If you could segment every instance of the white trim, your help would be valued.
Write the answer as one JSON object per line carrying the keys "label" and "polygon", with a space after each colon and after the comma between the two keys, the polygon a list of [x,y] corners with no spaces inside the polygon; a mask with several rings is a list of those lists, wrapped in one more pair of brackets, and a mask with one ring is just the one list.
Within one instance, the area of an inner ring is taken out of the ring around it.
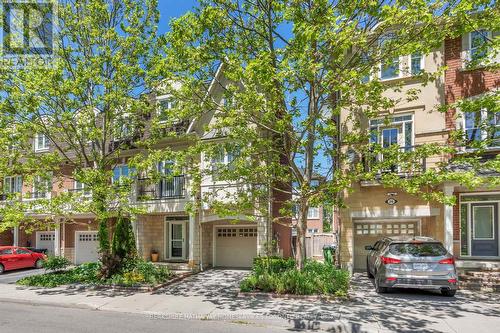
{"label": "white trim", "polygon": [[[418,52],[416,52],[412,54],[410,54],[408,55],[408,59],[407,68],[408,66],[407,74],[409,77],[413,77],[419,75],[417,74],[413,74],[412,71],[412,55],[416,53]],[[422,53],[421,55],[420,62],[420,69],[421,71],[425,71],[425,59],[426,55]]]}
{"label": "white trim", "polygon": [[[472,206],[472,234],[472,240],[495,240],[496,237],[495,232],[495,207],[494,203],[489,205],[485,204],[486,205],[478,205]],[[475,208],[481,208],[483,207],[490,208],[492,212],[491,214],[492,220],[491,227],[492,225],[492,237],[488,238],[476,238],[474,224],[475,226]]]}
{"label": "white trim", "polygon": [[[35,134],[34,143],[34,151],[37,152],[46,152],[50,150],[49,141],[50,141],[48,137],[45,134],[41,133],[37,133]],[[44,147],[40,148],[38,148],[39,139],[39,135],[43,135],[44,139]]]}
{"label": "white trim", "polygon": [[[463,193],[459,193],[459,197],[466,196],[484,195],[489,195],[491,194],[496,195],[500,195],[500,191],[494,191],[490,192],[473,192]],[[500,200],[496,200],[499,202],[500,202]],[[485,201],[480,201],[483,202]]]}
{"label": "white trim", "polygon": [[[466,33],[468,40],[468,48],[466,51],[466,60],[470,62],[471,60],[472,62],[472,33],[474,32],[478,32],[481,30],[486,31],[486,39],[492,39],[492,31],[484,29],[479,29],[477,30],[476,30]],[[487,47],[488,51],[492,48],[491,47]]]}

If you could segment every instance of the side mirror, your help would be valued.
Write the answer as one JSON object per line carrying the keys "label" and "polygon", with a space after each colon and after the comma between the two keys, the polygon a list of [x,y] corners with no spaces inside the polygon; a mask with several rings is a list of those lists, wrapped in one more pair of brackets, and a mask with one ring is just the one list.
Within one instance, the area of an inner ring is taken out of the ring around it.
{"label": "side mirror", "polygon": [[367,245],[366,247],[365,245],[365,250],[370,251],[374,250],[374,247],[371,245]]}

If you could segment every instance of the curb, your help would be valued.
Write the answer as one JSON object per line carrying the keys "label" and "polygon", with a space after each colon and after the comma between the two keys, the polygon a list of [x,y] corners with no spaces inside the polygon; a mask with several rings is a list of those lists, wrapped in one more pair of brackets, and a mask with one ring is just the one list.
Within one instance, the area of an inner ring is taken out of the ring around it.
{"label": "curb", "polygon": [[24,300],[11,298],[0,298],[0,302],[10,303],[17,304],[35,306],[42,306],[62,308],[69,308],[89,310],[98,310],[98,307],[84,304],[72,303],[49,302],[43,301]]}
{"label": "curb", "polygon": [[345,300],[345,298],[333,296],[319,295],[305,295],[283,294],[272,293],[258,292],[240,292],[236,295],[241,298],[250,297],[272,299],[282,299],[303,300],[316,301],[329,302],[331,303]]}

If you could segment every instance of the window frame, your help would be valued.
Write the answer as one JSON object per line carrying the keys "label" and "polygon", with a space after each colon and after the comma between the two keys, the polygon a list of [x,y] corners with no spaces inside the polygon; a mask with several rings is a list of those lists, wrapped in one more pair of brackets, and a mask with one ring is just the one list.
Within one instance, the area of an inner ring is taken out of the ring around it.
{"label": "window frame", "polygon": [[[49,142],[50,142],[49,138],[43,133],[37,133],[35,134],[34,143],[34,148],[35,152],[44,152],[49,150],[50,148]],[[40,141],[40,136],[43,137],[43,147],[39,147]]]}
{"label": "window frame", "polygon": [[[6,193],[13,194],[17,193],[21,194],[23,189],[23,177],[21,176],[5,176],[3,182],[4,180],[3,187],[3,192]],[[13,186],[14,184],[14,188],[18,185],[20,185],[19,191],[13,190],[12,184]],[[9,185],[9,191],[5,190],[7,189],[7,182]],[[20,179],[20,184],[16,181]]]}
{"label": "window frame", "polygon": [[[425,54],[416,52],[409,55],[408,56],[408,74],[411,76],[417,76],[421,74],[425,69]],[[419,73],[413,73],[413,68],[412,63],[414,55],[417,55],[415,54],[420,54],[420,68]]]}
{"label": "window frame", "polygon": [[156,116],[158,117],[158,121],[160,124],[165,123],[169,120],[164,119],[160,119],[162,118],[161,114],[162,108],[162,103],[166,101],[168,104],[168,110],[174,108],[177,101],[173,100],[171,95],[161,95],[156,98],[157,107],[156,110]]}
{"label": "window frame", "polygon": [[[478,32],[476,33],[480,33],[480,31],[485,31],[486,33],[487,34],[483,37],[486,39],[491,39],[492,37],[492,32],[488,30],[482,29],[478,29],[480,30],[475,30],[467,33],[468,41],[468,53],[467,55],[468,61],[473,61],[473,51],[472,42],[473,42],[472,38],[472,34]],[[479,48],[477,47],[473,48],[475,49]],[[488,51],[490,48],[491,47],[488,47]]]}
{"label": "window frame", "polygon": [[[404,148],[405,151],[410,150],[415,146],[415,118],[413,113],[407,113],[403,114],[394,114],[389,117],[393,119],[390,123],[386,124],[385,117],[382,117],[370,119],[368,125],[370,133],[370,144],[383,144],[382,139],[382,130],[386,129],[395,128],[401,127],[401,135],[398,130],[398,144],[400,148]],[[411,122],[411,143],[409,147],[406,143],[406,139],[407,131],[406,125]],[[372,129],[376,127],[377,141],[373,143]],[[412,118],[409,120],[405,119],[394,121],[397,117],[406,117],[409,116]]]}
{"label": "window frame", "polygon": [[[473,142],[478,141],[475,138],[469,141],[469,138],[467,134],[467,130],[478,130],[480,135],[479,141],[483,141],[488,139],[488,131],[480,127],[483,123],[488,121],[490,111],[484,108],[479,111],[480,115],[479,124],[474,123],[474,127],[467,128],[467,119],[466,114],[472,114],[477,115],[477,112],[463,112],[462,117],[462,126],[465,136],[466,142],[464,147],[468,150],[475,150],[471,147],[468,145]],[[498,143],[487,147],[489,149],[496,149],[500,148],[500,137],[496,139]],[[490,126],[498,128],[495,132],[500,132],[500,123],[495,124]],[[495,118],[496,116],[494,113],[493,117]],[[495,139],[491,140],[495,141]]]}
{"label": "window frame", "polygon": [[[307,215],[307,219],[319,219],[320,217],[319,207],[309,207],[308,210]],[[317,212],[317,214],[311,214],[311,212]]]}
{"label": "window frame", "polygon": [[[134,168],[131,168],[127,163],[123,163],[121,164],[117,164],[113,169],[113,174],[111,180],[113,185],[114,184],[121,184],[121,179],[124,178],[132,179],[131,173],[133,172]],[[118,179],[115,180],[115,170],[118,168],[120,168],[120,175],[119,175]],[[122,167],[127,167],[128,172],[127,175],[125,177],[121,171],[124,168]]]}

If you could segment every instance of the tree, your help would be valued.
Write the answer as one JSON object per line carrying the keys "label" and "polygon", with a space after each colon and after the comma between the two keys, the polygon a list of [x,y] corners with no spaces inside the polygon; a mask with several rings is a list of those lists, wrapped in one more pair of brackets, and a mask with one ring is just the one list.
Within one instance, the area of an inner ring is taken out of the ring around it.
{"label": "tree", "polygon": [[[1,121],[8,126],[2,128],[2,150],[10,152],[0,158],[2,175],[22,175],[26,184],[35,179],[43,180],[44,191],[51,190],[53,185],[60,186],[61,179],[68,178],[83,184],[85,192],[91,192],[92,196],[87,200],[82,191],[75,193],[61,193],[50,200],[41,199],[35,202],[13,201],[2,208],[3,229],[17,225],[31,216],[28,212],[70,217],[73,212],[94,212],[99,224],[100,253],[102,257],[110,253],[108,218],[133,214],[137,211],[130,203],[132,176],[136,170],[131,169],[113,173],[113,168],[125,158],[123,152],[140,144],[144,134],[145,123],[154,106],[148,101],[151,87],[149,79],[152,66],[158,55],[157,38],[158,13],[156,0],[133,1],[129,0],[65,0],[58,2],[57,33],[54,37],[54,56],[51,66],[41,67],[37,64],[28,63],[22,68],[2,68],[1,73]],[[36,134],[35,143],[46,140],[50,151],[42,154],[33,151],[33,138]],[[9,150],[13,143],[15,147]]]}
{"label": "tree", "polygon": [[[298,268],[302,267],[305,256],[305,233],[308,208],[312,206],[343,206],[343,192],[350,189],[352,183],[362,179],[374,179],[377,171],[386,170],[398,163],[414,171],[409,178],[402,179],[395,173],[385,173],[380,181],[387,185],[398,186],[411,193],[435,200],[451,200],[438,191],[437,185],[446,180],[464,181],[468,186],[480,180],[472,171],[465,175],[444,166],[423,172],[418,166],[422,157],[454,153],[454,148],[426,144],[408,152],[378,144],[370,144],[370,129],[362,125],[365,120],[394,107],[401,101],[387,97],[386,91],[401,91],[401,83],[387,84],[376,78],[368,79],[381,64],[393,67],[395,57],[417,53],[426,54],[439,47],[446,37],[457,36],[473,22],[492,28],[495,23],[495,8],[487,1],[436,1],[414,0],[403,1],[259,0],[201,0],[198,8],[171,22],[171,30],[164,38],[166,59],[158,64],[158,71],[178,86],[164,87],[179,103],[171,112],[182,119],[200,119],[212,111],[216,120],[204,130],[220,140],[200,140],[192,151],[186,151],[180,159],[185,161],[187,154],[203,152],[207,160],[214,159],[221,149],[238,151],[231,160],[217,166],[217,177],[235,183],[249,185],[222,200],[202,197],[201,201],[210,201],[213,210],[224,216],[263,214],[274,216],[263,202],[271,198],[279,202],[280,218],[291,217],[293,205],[298,207],[297,244],[296,260]],[[363,167],[364,161],[351,157],[383,154],[383,161],[374,160],[369,173]],[[422,73],[418,76],[424,86],[442,74],[442,70],[435,73]],[[314,171],[327,178],[320,186],[310,186]],[[206,93],[217,84],[225,97],[221,100]],[[412,90],[403,99],[413,99],[419,92]],[[348,119],[340,119],[341,111],[348,114]],[[424,185],[432,190],[426,192],[419,191]]]}

